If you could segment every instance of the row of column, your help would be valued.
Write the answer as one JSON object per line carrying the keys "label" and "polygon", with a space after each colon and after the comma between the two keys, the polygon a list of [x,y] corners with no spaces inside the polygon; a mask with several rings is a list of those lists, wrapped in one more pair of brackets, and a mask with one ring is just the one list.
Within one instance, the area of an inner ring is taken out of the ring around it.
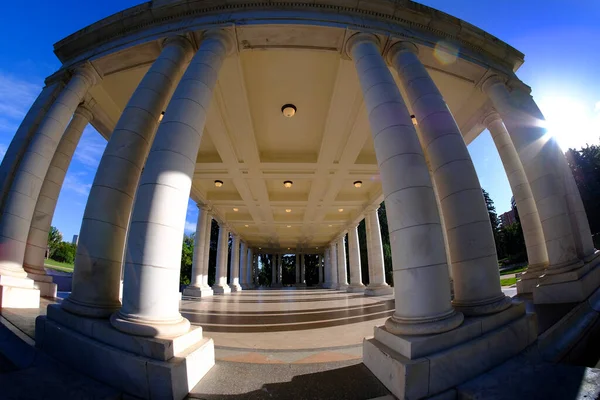
{"label": "row of column", "polygon": [[[369,285],[365,287],[362,281],[362,268],[360,256],[360,249],[358,235],[358,224],[348,232],[344,232],[327,247],[325,255],[325,287],[352,292],[364,292],[368,296],[382,295],[392,293],[392,288],[386,283],[385,276],[383,249],[378,212],[378,207],[368,209],[365,218],[368,268],[369,276]],[[348,234],[348,258],[346,256],[345,238]],[[347,274],[347,260],[349,264],[350,275],[349,280]]]}
{"label": "row of column", "polygon": [[[229,230],[225,224],[219,223],[219,231],[217,245],[215,284],[211,287],[208,283],[208,275],[211,233],[211,227],[213,216],[209,208],[199,204],[198,217],[195,238],[195,244],[192,264],[191,279],[190,285],[184,289],[183,295],[194,297],[204,297],[211,296],[215,293],[220,294],[234,292],[253,287],[252,280],[254,256],[254,250],[241,240],[238,235],[231,234],[231,254],[229,254]],[[228,285],[227,276],[228,256],[230,256],[230,272]]]}
{"label": "row of column", "polygon": [[[282,274],[283,266],[283,258],[285,254],[276,253],[269,255],[272,267],[271,270],[271,287],[283,287],[283,278]],[[306,254],[302,253],[296,253],[295,258],[295,286],[306,286],[306,260],[305,258]],[[321,255],[317,254],[318,281],[318,285],[322,285],[324,282],[324,275]]]}

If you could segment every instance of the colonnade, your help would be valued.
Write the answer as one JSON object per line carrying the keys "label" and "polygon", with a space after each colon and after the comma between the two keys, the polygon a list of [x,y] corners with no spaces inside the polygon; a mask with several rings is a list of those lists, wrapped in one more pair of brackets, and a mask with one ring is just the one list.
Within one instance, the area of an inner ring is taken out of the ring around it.
{"label": "colonnade", "polygon": [[[234,48],[232,36],[224,31],[210,31],[204,35],[197,50],[187,38],[178,35],[163,42],[162,50],[134,92],[120,118],[104,152],[89,197],[80,234],[71,294],[61,304],[61,309],[75,316],[107,318],[118,332],[144,337],[177,337],[190,331],[190,322],[179,314],[179,269],[186,210],[207,112],[223,61]],[[344,49],[355,66],[368,115],[385,200],[393,263],[395,311],[385,324],[388,333],[410,335],[443,333],[460,326],[465,316],[495,315],[512,305],[501,289],[494,240],[479,182],[460,131],[439,90],[420,61],[416,45],[399,41],[382,56],[382,45],[375,35],[359,33],[349,38]],[[491,74],[480,87],[493,105],[482,122],[490,130],[501,156],[520,211],[531,268],[525,276],[532,284],[522,286],[525,291],[547,287],[539,302],[551,302],[558,284],[583,278],[596,254],[581,202],[560,149],[538,124],[543,117],[523,84]],[[82,131],[94,117],[84,99],[89,89],[101,80],[89,64],[76,68],[63,84],[46,87],[21,125],[0,170],[6,178],[2,183],[2,214],[0,222],[0,285],[24,289],[17,294],[24,303],[38,300],[44,281],[42,249],[66,170]],[[208,272],[212,210],[200,204],[190,285],[184,294],[197,297],[242,290],[257,276],[254,251],[224,221],[219,222],[215,285],[208,287]],[[351,225],[328,245],[323,256],[325,269],[318,274],[325,287],[374,295],[392,292],[385,280],[382,243],[377,208],[365,209],[369,274],[369,286],[362,284],[357,224]],[[296,285],[306,285],[304,252],[297,255]],[[282,255],[273,262],[272,283],[281,285]],[[392,65],[407,95],[403,98],[387,64]],[[453,274],[454,295],[451,299],[449,266]],[[11,304],[5,290],[1,305]],[[118,297],[123,270],[123,296]],[[415,115],[415,127],[405,100]],[[231,235],[232,254],[227,254]],[[231,265],[228,282],[228,259]]]}
{"label": "colonnade", "polygon": [[[295,281],[292,283],[297,287],[304,287],[307,285],[306,278],[306,255],[312,255],[309,253],[301,252],[297,250],[296,253],[280,252],[259,253],[263,256],[270,260],[271,268],[271,274],[270,287],[278,288],[283,287],[283,258],[285,255],[294,254],[295,264]],[[327,265],[324,261],[323,255],[319,254],[314,254],[317,258],[317,270],[318,278],[317,285],[322,287],[325,283],[325,270]],[[264,261],[260,264],[265,265]]]}

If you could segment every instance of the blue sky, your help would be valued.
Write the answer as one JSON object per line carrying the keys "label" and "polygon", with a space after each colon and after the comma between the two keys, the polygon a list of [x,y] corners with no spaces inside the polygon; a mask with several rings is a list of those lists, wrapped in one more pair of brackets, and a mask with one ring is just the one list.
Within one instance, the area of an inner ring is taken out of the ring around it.
{"label": "blue sky", "polygon": [[[533,96],[546,116],[549,130],[555,134],[563,148],[580,147],[586,143],[597,144],[600,136],[600,77],[597,71],[600,59],[600,3],[596,0],[561,1],[555,0],[505,0],[501,1],[445,0],[427,0],[421,2],[474,24],[513,46],[525,54],[525,63],[516,74],[533,89]],[[131,0],[106,0],[95,2],[91,7],[88,2],[77,0],[33,0],[26,2],[8,2],[3,5],[0,37],[4,38],[0,54],[0,157],[4,154],[18,125],[42,87],[44,78],[58,69],[60,64],[52,52],[53,44],[64,37],[102,18],[139,3]],[[98,164],[106,143],[91,127],[85,131],[65,180],[53,222],[68,240],[79,231],[87,197]],[[482,186],[489,192],[499,212],[508,211],[511,194],[499,157],[487,130],[469,146]],[[188,232],[194,231],[197,208],[190,203],[186,228]]]}

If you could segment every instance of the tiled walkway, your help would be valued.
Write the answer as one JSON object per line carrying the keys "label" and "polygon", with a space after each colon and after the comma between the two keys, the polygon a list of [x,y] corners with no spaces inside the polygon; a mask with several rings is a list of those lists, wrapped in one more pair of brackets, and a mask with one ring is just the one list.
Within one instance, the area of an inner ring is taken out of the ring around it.
{"label": "tiled walkway", "polygon": [[199,301],[184,299],[181,304],[181,313],[194,324],[202,325],[205,335],[214,338],[217,359],[232,362],[271,364],[289,363],[300,364],[358,360],[362,359],[362,341],[365,336],[372,336],[374,325],[380,325],[393,313],[394,302],[391,296],[369,298],[362,295],[329,290],[303,289],[283,289],[279,290],[251,290],[203,299]]}

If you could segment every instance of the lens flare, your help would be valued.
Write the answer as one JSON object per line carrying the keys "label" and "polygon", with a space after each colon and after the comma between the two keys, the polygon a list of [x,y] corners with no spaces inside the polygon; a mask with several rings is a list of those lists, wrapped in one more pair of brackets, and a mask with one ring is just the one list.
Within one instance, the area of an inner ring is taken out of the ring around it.
{"label": "lens flare", "polygon": [[459,48],[455,44],[448,42],[444,41],[440,41],[435,45],[433,53],[435,58],[442,64],[445,65],[451,64],[455,62],[458,56],[459,52]]}

